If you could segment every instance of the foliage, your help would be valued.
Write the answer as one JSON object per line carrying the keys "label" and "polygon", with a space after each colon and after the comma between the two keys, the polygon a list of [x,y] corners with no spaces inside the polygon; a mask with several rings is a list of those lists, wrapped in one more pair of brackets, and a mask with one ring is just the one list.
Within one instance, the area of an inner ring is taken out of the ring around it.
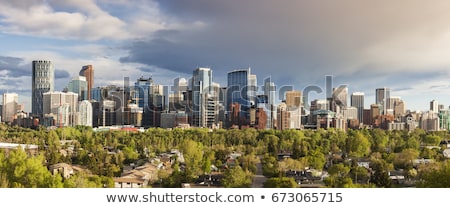
{"label": "foliage", "polygon": [[59,175],[53,176],[44,165],[44,157],[41,155],[34,157],[28,157],[26,153],[21,148],[14,150],[10,151],[7,156],[4,152],[0,154],[0,176],[1,182],[3,187],[20,188],[53,188],[62,187],[62,179]]}
{"label": "foliage", "polygon": [[224,173],[224,177],[222,181],[222,185],[225,187],[230,188],[248,188],[251,186],[252,182],[252,175],[249,171],[245,171],[239,166],[235,166],[226,170]]}
{"label": "foliage", "polygon": [[264,188],[295,188],[298,186],[295,180],[291,177],[279,177],[275,178],[268,178],[264,184]]}
{"label": "foliage", "polygon": [[[30,186],[45,187],[51,186],[62,187],[100,187],[110,183],[111,178],[120,176],[126,164],[138,161],[144,161],[174,149],[178,149],[184,154],[185,164],[176,164],[183,168],[168,174],[162,173],[162,185],[168,187],[180,187],[181,183],[192,182],[200,175],[211,171],[211,164],[222,170],[230,153],[238,152],[243,154],[237,161],[242,171],[250,174],[255,173],[258,156],[262,155],[261,161],[264,176],[279,178],[288,170],[293,169],[299,170],[309,167],[319,170],[326,168],[337,168],[329,165],[342,163],[343,167],[351,169],[348,173],[331,174],[327,183],[333,187],[355,187],[359,183],[367,184],[370,175],[370,182],[378,187],[390,187],[389,170],[403,168],[408,179],[419,179],[425,181],[427,175],[439,168],[422,168],[412,167],[412,160],[417,158],[434,159],[439,165],[445,159],[440,148],[426,148],[422,146],[437,146],[440,141],[450,137],[448,131],[429,132],[419,129],[412,131],[387,131],[379,129],[367,129],[343,131],[334,129],[304,130],[275,130],[235,129],[231,130],[217,129],[211,131],[207,129],[179,129],[167,130],[159,128],[150,128],[142,133],[132,133],[121,131],[111,131],[95,132],[92,128],[79,126],[60,128],[49,130],[41,127],[35,130],[0,124],[0,142],[4,142],[39,145],[40,154],[36,157],[25,157],[17,159],[20,155],[14,155],[16,162],[9,158],[16,153],[0,154],[0,187],[26,187]],[[45,170],[47,166],[61,162],[82,166],[89,170],[90,174],[77,174],[68,179],[60,179],[56,176],[50,177]],[[372,160],[371,171],[347,162],[351,159],[365,158]],[[291,153],[291,159],[277,160],[280,153]],[[47,177],[49,182],[42,184],[41,179]],[[26,176],[29,172],[33,172],[33,178]],[[14,174],[9,168],[18,169]]]}
{"label": "foliage", "polygon": [[446,161],[433,165],[432,165],[428,168],[422,170],[418,175],[419,179],[419,183],[417,183],[417,187],[428,188],[449,188],[450,186],[450,161]]}
{"label": "foliage", "polygon": [[392,168],[390,164],[387,163],[383,160],[375,160],[369,165],[372,169],[372,171],[371,182],[375,184],[377,187],[381,187],[388,188],[392,186],[392,181],[389,177],[389,172]]}

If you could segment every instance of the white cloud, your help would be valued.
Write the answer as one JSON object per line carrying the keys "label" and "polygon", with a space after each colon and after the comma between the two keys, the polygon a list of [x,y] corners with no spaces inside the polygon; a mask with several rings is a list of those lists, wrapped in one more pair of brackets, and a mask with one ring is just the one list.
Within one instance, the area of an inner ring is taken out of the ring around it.
{"label": "white cloud", "polygon": [[176,26],[176,20],[170,18],[159,11],[158,4],[152,1],[143,1],[138,4],[129,3],[121,5],[120,2],[112,2],[111,5],[127,7],[128,11],[115,16],[105,9],[101,8],[95,0],[77,0],[61,1],[57,0],[37,1],[31,1],[26,4],[19,1],[13,4],[7,0],[0,0],[2,7],[0,11],[0,30],[4,33],[55,38],[64,39],[99,40],[99,39],[118,40],[148,37],[155,31],[163,29],[170,29],[172,24]]}

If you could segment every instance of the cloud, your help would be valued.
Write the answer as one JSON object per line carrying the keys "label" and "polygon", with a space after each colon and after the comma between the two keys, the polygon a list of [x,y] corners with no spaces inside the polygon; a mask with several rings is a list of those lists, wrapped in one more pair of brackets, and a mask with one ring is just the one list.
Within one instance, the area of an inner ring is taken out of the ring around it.
{"label": "cloud", "polygon": [[71,76],[70,75],[69,72],[65,71],[66,70],[55,69],[55,79],[67,78]]}
{"label": "cloud", "polygon": [[4,71],[6,72],[5,76],[17,77],[26,76],[31,76],[31,69],[29,64],[24,64],[24,59],[16,57],[4,56],[0,56],[0,71]]}
{"label": "cloud", "polygon": [[[172,20],[159,13],[158,5],[152,1],[139,1],[123,3],[117,2],[102,1],[99,3],[93,0],[70,0],[66,1],[52,0],[36,0],[30,1],[20,0],[14,1],[0,0],[2,7],[0,11],[0,28],[3,33],[66,39],[77,39],[94,41],[102,39],[111,40],[118,40],[138,38],[151,35],[151,33],[161,29],[166,29],[172,27]],[[111,10],[111,12],[106,10],[105,8]],[[121,10],[120,12],[110,13]]]}
{"label": "cloud", "polygon": [[276,82],[289,82],[302,85],[322,80],[323,75],[347,76],[357,78],[353,74],[368,76],[374,71],[381,71],[380,75],[401,72],[420,72],[424,70],[435,72],[446,70],[450,62],[445,56],[450,53],[450,28],[448,24],[450,3],[443,1],[432,4],[422,2],[398,1],[385,1],[374,3],[348,0],[337,2],[301,1],[292,1],[274,2],[270,0],[229,2],[204,0],[191,2],[158,1],[161,11],[175,15],[182,21],[203,23],[201,27],[191,29],[179,28],[173,32],[134,42],[129,46],[129,55],[121,58],[121,62],[134,62],[163,68],[177,72],[187,73],[197,66],[211,66],[219,75],[236,68],[252,67],[253,72],[263,77],[271,75]]}

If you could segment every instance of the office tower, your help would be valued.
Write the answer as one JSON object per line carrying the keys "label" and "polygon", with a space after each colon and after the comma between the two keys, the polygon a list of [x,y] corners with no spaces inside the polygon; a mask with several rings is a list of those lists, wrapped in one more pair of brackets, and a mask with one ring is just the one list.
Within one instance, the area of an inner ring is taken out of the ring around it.
{"label": "office tower", "polygon": [[13,122],[17,111],[21,110],[21,105],[18,104],[18,95],[15,93],[4,93],[3,96],[2,107],[1,120],[4,122],[9,123]]}
{"label": "office tower", "polygon": [[126,111],[125,118],[125,125],[130,125],[138,127],[140,127],[142,126],[142,122],[143,108],[137,106],[139,105],[132,103],[130,103],[126,108],[125,113]]}
{"label": "office tower", "polygon": [[[257,93],[257,79],[256,75],[252,74],[249,74],[248,79],[249,80],[248,83],[249,84],[247,93],[248,93],[249,98],[250,102],[250,106],[254,106],[256,103],[255,101]],[[249,70],[250,72],[250,67]]]}
{"label": "office tower", "polygon": [[86,77],[82,76],[76,76],[71,80],[67,86],[67,90],[68,92],[72,92],[78,94],[78,97],[79,101],[88,100],[88,88],[87,84]]}
{"label": "office tower", "polygon": [[275,82],[272,82],[270,78],[266,78],[264,82],[264,94],[267,98],[267,102],[266,109],[265,109],[268,113],[268,117],[267,124],[270,129],[274,128],[274,122],[276,119],[276,109],[274,105],[275,101],[276,91],[276,87],[274,83]]}
{"label": "office tower", "polygon": [[100,118],[102,114],[100,107],[100,102],[95,100],[92,100],[91,98],[90,102],[92,107],[92,127],[98,127],[100,123]]}
{"label": "office tower", "polygon": [[310,111],[313,112],[317,110],[327,110],[327,100],[322,100],[316,99],[312,101],[311,102]]}
{"label": "office tower", "polygon": [[342,113],[345,121],[355,119],[359,118],[358,117],[358,108],[353,106],[349,106],[351,107],[346,107],[342,109]]}
{"label": "office tower", "polygon": [[112,125],[125,125],[125,122],[124,117],[126,113],[125,111],[128,104],[130,100],[130,93],[129,89],[126,88],[128,87],[120,87],[110,86],[110,89],[108,89],[108,95],[107,99],[111,100],[114,102],[115,108],[114,106],[115,112],[115,123]]}
{"label": "office tower", "polygon": [[286,99],[286,104],[289,108],[289,106],[301,107],[302,103],[300,102],[302,101],[301,92],[299,91],[287,91],[285,95]]}
{"label": "office tower", "polygon": [[299,91],[287,91],[285,95],[286,99],[287,112],[288,111],[290,115],[290,123],[289,128],[292,129],[299,129],[301,128],[302,110],[302,101],[301,92]]}
{"label": "office tower", "polygon": [[286,130],[290,128],[290,114],[288,110],[287,112],[287,107],[286,103],[280,103],[277,107],[277,129],[280,130]]}
{"label": "office tower", "polygon": [[199,127],[212,127],[216,125],[216,115],[217,113],[215,107],[218,99],[218,95],[214,89],[212,78],[212,72],[210,68],[197,68],[193,71],[192,84],[192,102],[191,106],[192,110],[192,125]]}
{"label": "office tower", "polygon": [[138,107],[144,108],[144,109],[148,107],[148,103],[149,99],[148,99],[150,88],[153,84],[153,81],[152,77],[147,78],[141,77],[135,82],[135,96],[136,104],[138,104]]}
{"label": "office tower", "polygon": [[54,91],[54,73],[55,71],[53,62],[45,60],[36,60],[32,62],[32,115],[36,117],[43,118],[43,93],[50,92]]}
{"label": "office tower", "polygon": [[397,102],[398,103],[399,103],[401,99],[402,98],[398,97],[391,96],[391,97],[387,99],[387,105],[386,109],[388,110],[389,109],[394,109]]}
{"label": "office tower", "polygon": [[78,125],[84,126],[88,126],[92,127],[93,125],[93,109],[92,105],[89,101],[85,100],[84,100],[79,103],[79,110],[78,121]]}
{"label": "office tower", "polygon": [[164,86],[159,84],[154,84],[150,86],[149,97],[149,108],[150,110],[148,116],[150,116],[150,121],[149,126],[154,127],[160,127],[161,121],[161,114],[165,109],[166,103],[165,105],[166,98],[165,100],[164,90]]}
{"label": "office tower", "polygon": [[434,100],[430,101],[430,111],[434,113],[438,113],[439,111],[439,106],[438,101],[437,101],[433,99]]}
{"label": "office tower", "polygon": [[92,99],[91,92],[91,91],[94,86],[94,70],[92,65],[86,65],[84,66],[83,66],[79,73],[80,76],[82,76],[86,77],[87,87],[87,100],[88,100]]}
{"label": "office tower", "polygon": [[115,106],[115,102],[112,100],[103,100],[100,105],[101,112],[99,118],[99,125],[102,126],[111,126],[117,124],[116,119]]}
{"label": "office tower", "polygon": [[256,84],[256,76],[251,74],[251,69],[249,68],[247,69],[240,69],[229,72],[227,77],[228,79],[227,87],[228,85],[227,98],[227,108],[229,108],[231,104],[236,103],[240,104],[241,107],[240,112],[240,116],[248,122],[250,118],[250,114],[249,109],[250,111],[251,106],[255,104],[256,91],[257,87]]}
{"label": "office tower", "polygon": [[423,113],[420,119],[420,126],[423,130],[428,131],[438,131],[440,130],[439,125],[440,121],[439,120],[439,115],[437,114],[432,111]]}
{"label": "office tower", "polygon": [[376,89],[375,98],[375,104],[378,104],[382,106],[381,111],[382,109],[382,114],[386,114],[388,108],[388,103],[387,103],[390,97],[390,88],[383,87],[385,88],[380,88]]}
{"label": "office tower", "polygon": [[188,84],[186,79],[184,78],[177,78],[175,79],[174,80],[174,85],[173,85],[171,90],[172,92],[169,96],[169,111],[185,111],[185,107],[186,103],[185,102],[185,96],[188,89]]}
{"label": "office tower", "polygon": [[402,100],[397,101],[399,102],[395,102],[394,109],[394,117],[400,120],[400,119],[405,113],[405,109],[406,109],[405,105],[406,105],[404,101]]}
{"label": "office tower", "polygon": [[48,92],[43,94],[43,113],[46,118],[51,117],[56,122],[52,124],[60,127],[65,126],[75,126],[77,123],[78,98],[78,94],[71,92],[66,93],[62,92]]}
{"label": "office tower", "polygon": [[[339,86],[338,88],[334,88],[333,91],[333,104],[337,106],[341,109],[347,107],[348,105],[348,87],[344,86]],[[334,107],[335,108],[331,110],[338,113],[338,108]]]}
{"label": "office tower", "polygon": [[370,110],[371,125],[375,125],[376,126],[380,124],[381,123],[377,123],[378,118],[383,114],[381,114],[382,110],[382,106],[379,104],[373,104],[369,107],[371,107]]}
{"label": "office tower", "polygon": [[140,77],[135,83],[135,98],[134,96],[135,101],[138,106],[139,107],[143,109],[143,111],[142,126],[146,127],[150,127],[152,123],[151,120],[151,111],[149,103],[150,98],[149,97],[150,92],[150,88],[153,84],[153,80],[152,77],[144,78],[145,77]]}
{"label": "office tower", "polygon": [[357,118],[361,124],[364,120],[364,112],[363,114],[364,108],[364,98],[365,94],[361,92],[355,92],[351,94],[351,106],[356,107],[357,109]]}

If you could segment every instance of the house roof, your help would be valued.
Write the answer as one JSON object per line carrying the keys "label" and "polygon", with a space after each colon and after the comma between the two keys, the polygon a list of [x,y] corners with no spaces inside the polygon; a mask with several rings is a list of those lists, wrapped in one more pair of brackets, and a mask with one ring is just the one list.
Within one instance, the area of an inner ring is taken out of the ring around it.
{"label": "house roof", "polygon": [[126,183],[144,183],[145,181],[144,179],[136,178],[123,177],[120,177],[112,179],[115,181],[113,182]]}
{"label": "house roof", "polygon": [[49,169],[55,169],[64,168],[68,168],[73,169],[72,166],[66,163],[59,163],[55,164],[51,165],[50,164]]}

